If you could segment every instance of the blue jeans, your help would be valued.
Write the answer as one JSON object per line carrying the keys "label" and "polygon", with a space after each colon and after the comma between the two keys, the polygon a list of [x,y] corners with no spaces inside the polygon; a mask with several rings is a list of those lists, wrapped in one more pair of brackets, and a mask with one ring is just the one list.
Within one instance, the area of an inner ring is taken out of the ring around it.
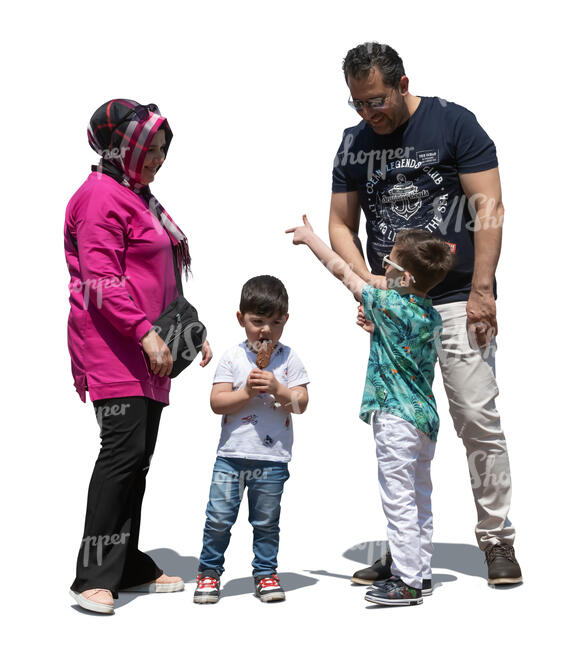
{"label": "blue jeans", "polygon": [[270,574],[276,571],[279,536],[280,503],[284,484],[289,477],[288,467],[287,463],[236,458],[217,457],[214,467],[203,537],[203,547],[200,555],[199,572],[212,569],[220,575],[224,570],[224,554],[229,543],[232,527],[236,520],[245,487],[248,487],[249,521],[253,527],[253,543],[254,559],[252,563],[254,576]]}

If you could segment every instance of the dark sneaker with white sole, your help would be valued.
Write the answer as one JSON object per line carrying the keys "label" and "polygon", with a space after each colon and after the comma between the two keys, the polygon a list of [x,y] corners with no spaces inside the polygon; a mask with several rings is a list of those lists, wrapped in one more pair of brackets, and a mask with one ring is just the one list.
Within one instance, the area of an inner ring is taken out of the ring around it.
{"label": "dark sneaker with white sole", "polygon": [[376,588],[368,591],[365,596],[365,600],[376,604],[392,606],[417,605],[422,604],[423,600],[422,595],[422,590],[411,587],[404,583],[402,579],[396,576],[392,576],[391,578],[382,583],[378,584]]}
{"label": "dark sneaker with white sole", "polygon": [[491,546],[485,550],[486,561],[488,568],[488,583],[491,585],[497,585],[521,583],[523,580],[520,566],[516,560],[513,546],[504,543]]}
{"label": "dark sneaker with white sole", "polygon": [[197,585],[192,602],[202,604],[211,603],[215,603],[219,600],[220,590],[220,578],[217,572],[212,570],[206,570],[197,575]]}
{"label": "dark sneaker with white sole", "polygon": [[388,580],[391,576],[391,553],[388,551],[385,556],[377,560],[374,564],[367,568],[356,571],[351,578],[351,582],[362,585],[371,585],[376,582]]}
{"label": "dark sneaker with white sole", "polygon": [[285,594],[282,588],[281,588],[277,574],[271,574],[269,575],[255,576],[255,595],[263,602],[273,602],[285,600]]}
{"label": "dark sneaker with white sole", "polygon": [[[421,591],[423,597],[432,595],[433,592],[432,581],[431,579],[424,579],[422,582],[422,586]],[[377,588],[384,584],[386,580],[381,580],[383,581],[378,581],[373,583],[373,587]]]}

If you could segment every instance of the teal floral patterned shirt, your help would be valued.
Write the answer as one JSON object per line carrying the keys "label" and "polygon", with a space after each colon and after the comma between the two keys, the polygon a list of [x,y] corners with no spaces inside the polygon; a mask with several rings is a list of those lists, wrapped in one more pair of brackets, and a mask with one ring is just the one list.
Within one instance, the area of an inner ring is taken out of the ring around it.
{"label": "teal floral patterned shirt", "polygon": [[361,419],[369,424],[373,410],[380,410],[390,412],[410,423],[434,441],[438,438],[439,421],[432,387],[436,358],[436,339],[440,337],[442,325],[441,317],[433,307],[431,300],[410,294],[400,295],[396,290],[380,290],[366,284],[362,294],[365,317],[375,324],[371,345],[360,415]]}

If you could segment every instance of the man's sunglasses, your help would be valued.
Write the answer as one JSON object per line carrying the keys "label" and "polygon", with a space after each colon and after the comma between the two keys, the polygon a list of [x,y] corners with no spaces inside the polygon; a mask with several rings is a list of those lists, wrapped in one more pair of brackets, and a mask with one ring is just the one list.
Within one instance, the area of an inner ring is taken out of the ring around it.
{"label": "man's sunglasses", "polygon": [[387,101],[388,96],[382,96],[366,100],[365,101],[352,99],[352,97],[348,99],[348,104],[350,107],[358,112],[363,111],[366,105],[373,110],[380,110],[384,109]]}

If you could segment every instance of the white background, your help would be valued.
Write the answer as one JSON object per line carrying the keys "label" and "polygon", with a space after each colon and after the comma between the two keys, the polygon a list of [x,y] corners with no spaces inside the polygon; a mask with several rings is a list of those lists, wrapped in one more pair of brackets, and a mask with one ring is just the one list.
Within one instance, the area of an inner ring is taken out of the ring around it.
{"label": "white background", "polygon": [[[524,642],[535,647],[566,646],[578,630],[578,607],[584,580],[584,492],[585,422],[583,265],[585,235],[584,36],[575,3],[374,2],[218,3],[143,2],[24,2],[4,12],[2,53],[3,323],[2,495],[4,506],[2,541],[4,637],[16,648],[48,643],[63,648],[144,646],[261,647],[395,645],[490,648]],[[343,129],[358,120],[348,107],[341,62],[348,49],[368,39],[388,42],[402,55],[413,94],[441,96],[470,108],[497,145],[506,211],[502,257],[498,271],[499,302],[498,403],[507,437],[513,476],[512,520],[518,530],[516,549],[526,580],[522,587],[497,591],[486,586],[483,558],[474,548],[475,514],[463,448],[452,428],[441,383],[435,384],[442,425],[433,468],[437,590],[420,608],[371,608],[347,578],[370,559],[363,543],[385,539],[371,430],[357,418],[368,351],[368,336],[356,327],[354,299],[302,247],[293,247],[283,232],[307,212],[318,233],[326,239],[332,163]],[[312,379],[308,412],[296,418],[294,455],[283,501],[279,569],[289,590],[285,604],[264,605],[250,595],[251,530],[243,511],[234,529],[223,579],[227,594],[216,607],[192,605],[193,583],[183,593],[120,598],[113,618],[83,615],[68,595],[82,530],[87,486],[98,448],[98,429],[91,406],[82,404],[73,389],[66,343],[67,281],[62,232],[65,204],[97,160],[86,141],[85,128],[95,107],[116,96],[157,103],[175,132],[169,156],[151,189],[190,238],[194,277],[185,290],[205,321],[216,358],[205,370],[194,365],[173,383],[171,407],[165,409],[144,503],[141,547],[154,553],[164,569],[193,579],[219,425],[207,402],[218,355],[243,337],[234,315],[243,281],[262,272],[279,276],[289,289],[291,316],[283,337],[303,358]]]}

